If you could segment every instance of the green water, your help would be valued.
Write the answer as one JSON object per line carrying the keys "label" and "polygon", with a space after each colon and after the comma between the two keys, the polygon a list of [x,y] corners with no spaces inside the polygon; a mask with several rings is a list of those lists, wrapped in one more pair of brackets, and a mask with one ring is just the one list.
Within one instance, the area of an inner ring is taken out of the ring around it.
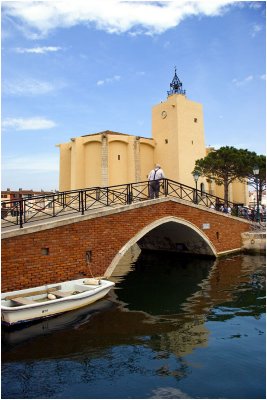
{"label": "green water", "polygon": [[141,254],[136,261],[131,255],[125,258],[114,272],[115,289],[104,299],[89,307],[15,330],[2,329],[2,398],[207,398],[229,398],[252,399],[265,398],[265,256],[236,256],[218,261],[198,259],[184,259],[166,254]]}

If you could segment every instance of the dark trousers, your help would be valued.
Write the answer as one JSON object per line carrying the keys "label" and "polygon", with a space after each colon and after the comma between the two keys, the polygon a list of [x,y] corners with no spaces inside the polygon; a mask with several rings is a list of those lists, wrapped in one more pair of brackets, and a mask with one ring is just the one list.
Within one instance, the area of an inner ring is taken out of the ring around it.
{"label": "dark trousers", "polygon": [[149,184],[149,195],[150,199],[158,198],[159,196],[160,182],[157,180],[153,180],[155,181],[150,181]]}

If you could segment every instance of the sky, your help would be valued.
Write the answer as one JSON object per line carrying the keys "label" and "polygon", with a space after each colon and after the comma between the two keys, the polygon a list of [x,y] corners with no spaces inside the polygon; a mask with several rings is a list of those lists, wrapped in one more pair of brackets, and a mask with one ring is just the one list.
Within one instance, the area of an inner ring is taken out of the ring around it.
{"label": "sky", "polygon": [[1,14],[2,40],[1,51],[2,77],[1,184],[2,189],[57,190],[59,185],[59,149],[56,144],[69,142],[70,138],[108,130],[151,138],[151,115],[152,107],[167,98],[167,91],[174,75],[174,67],[186,91],[187,98],[203,105],[206,146],[232,146],[265,154],[266,110],[266,30],[265,1],[226,1],[222,0],[196,1],[181,0],[171,1],[64,0],[48,1],[3,1]]}

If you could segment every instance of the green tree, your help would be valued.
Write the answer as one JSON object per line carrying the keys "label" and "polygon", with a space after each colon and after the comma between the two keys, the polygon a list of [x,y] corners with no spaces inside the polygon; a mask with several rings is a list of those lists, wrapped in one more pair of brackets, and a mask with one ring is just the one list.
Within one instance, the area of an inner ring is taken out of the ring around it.
{"label": "green tree", "polygon": [[242,182],[245,182],[249,175],[252,166],[257,156],[255,152],[251,152],[246,149],[237,149],[233,147],[226,146],[211,152],[204,158],[197,160],[195,164],[195,170],[199,172],[203,176],[207,177],[209,181],[214,180],[217,185],[224,185],[224,200],[227,204],[229,191],[229,186],[234,180],[238,180]]}
{"label": "green tree", "polygon": [[262,194],[263,192],[266,188],[266,156],[264,155],[256,155],[255,159],[253,160],[253,164],[251,164],[250,169],[248,176],[248,184],[256,189],[256,178],[253,172],[253,168],[257,165],[259,169],[258,181],[259,201],[260,203],[262,199]]}

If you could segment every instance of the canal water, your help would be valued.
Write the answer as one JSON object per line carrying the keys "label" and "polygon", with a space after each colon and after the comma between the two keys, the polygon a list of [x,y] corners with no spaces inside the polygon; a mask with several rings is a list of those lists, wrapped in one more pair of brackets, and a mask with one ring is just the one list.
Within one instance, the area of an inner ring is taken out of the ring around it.
{"label": "canal water", "polygon": [[168,254],[141,253],[137,258],[136,249],[131,249],[115,270],[112,278],[116,283],[115,289],[105,298],[89,307],[17,329],[2,329],[2,398],[71,398],[98,399],[155,398],[254,399],[265,398],[265,342],[265,257],[243,255],[233,256],[217,261],[208,259],[186,258]]}

